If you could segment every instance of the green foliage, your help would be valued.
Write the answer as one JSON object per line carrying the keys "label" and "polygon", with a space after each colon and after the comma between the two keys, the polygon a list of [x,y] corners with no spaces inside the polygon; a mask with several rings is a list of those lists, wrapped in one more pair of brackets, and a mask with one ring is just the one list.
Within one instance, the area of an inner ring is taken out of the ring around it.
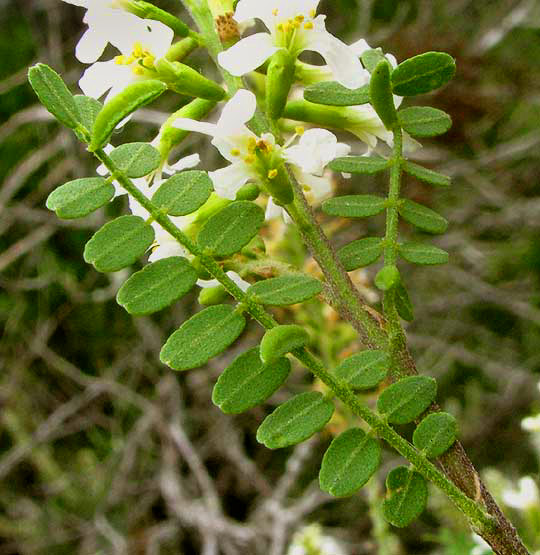
{"label": "green foliage", "polygon": [[424,376],[410,376],[402,379],[386,388],[381,394],[377,402],[377,409],[380,414],[384,415],[390,424],[405,424],[411,422],[421,415],[431,404],[435,399],[437,391],[437,386],[436,381],[432,378]]}
{"label": "green foliage", "polygon": [[246,322],[244,317],[235,307],[228,305],[219,305],[206,308],[189,319],[176,331],[169,337],[160,354],[160,360],[175,370],[182,371],[200,367],[229,347],[240,335],[245,328]]}
{"label": "green foliage", "polygon": [[426,52],[402,62],[392,73],[391,80],[394,93],[401,96],[413,96],[429,92],[438,89],[452,79],[456,70],[455,60],[448,54],[441,52]]}
{"label": "green foliage", "polygon": [[226,207],[209,219],[200,231],[197,239],[199,246],[215,256],[229,256],[239,251],[250,242],[264,224],[264,211],[257,205],[248,201],[236,201]]}
{"label": "green foliage", "polygon": [[65,219],[74,219],[84,217],[108,203],[113,197],[115,192],[114,187],[103,178],[99,177],[93,178],[82,178],[71,181],[59,187],[52,192],[47,199],[46,205],[49,210],[55,211],[58,217]]}
{"label": "green foliage", "polygon": [[451,179],[447,176],[408,161],[404,161],[402,167],[405,172],[422,181],[438,187],[449,187],[451,183]]}
{"label": "green foliage", "polygon": [[398,122],[397,114],[392,93],[391,80],[390,82],[391,68],[390,63],[383,58],[377,65],[373,71],[370,82],[370,100],[373,107],[379,116],[386,128],[391,130]]}
{"label": "green foliage", "polygon": [[346,173],[372,175],[383,171],[389,168],[390,162],[386,159],[375,156],[349,156],[338,158],[329,163],[329,167],[335,171],[338,171]]}
{"label": "green foliage", "polygon": [[337,497],[352,495],[359,489],[365,485],[380,465],[381,451],[379,443],[372,437],[359,428],[352,428],[342,433],[334,439],[323,457],[319,478],[321,489]]}
{"label": "green foliage", "polygon": [[375,70],[377,66],[380,62],[385,60],[384,53],[383,55],[382,49],[379,48],[375,49],[370,49],[363,52],[361,56],[361,60],[365,68],[371,73]]}
{"label": "green foliage", "polygon": [[330,215],[351,218],[363,218],[373,216],[382,212],[385,208],[387,203],[387,199],[372,195],[347,195],[349,196],[335,197],[324,202],[322,207],[324,212]]}
{"label": "green foliage", "polygon": [[424,510],[427,503],[428,491],[426,482],[422,475],[415,471],[404,466],[400,466],[392,470],[388,475],[386,481],[389,497],[383,501],[383,514],[386,520],[394,526],[401,528],[405,527],[412,523]]}
{"label": "green foliage", "polygon": [[213,185],[207,173],[208,172],[193,170],[179,173],[171,177],[164,182],[153,195],[152,201],[159,209],[172,216],[182,216],[190,214],[199,209],[209,198],[213,190]]}
{"label": "green foliage", "polygon": [[389,265],[382,268],[377,274],[374,281],[377,288],[383,291],[389,291],[395,287],[400,283],[401,279],[400,274],[398,268],[394,265]]}
{"label": "green foliage", "polygon": [[444,233],[448,227],[448,221],[434,211],[418,203],[406,199],[401,202],[399,209],[399,213],[402,217],[404,219],[418,228],[429,233],[440,234]]}
{"label": "green foliage", "polygon": [[406,321],[410,322],[414,320],[414,309],[407,290],[404,285],[401,280],[395,289],[395,296],[396,308],[400,317]]}
{"label": "green foliage", "polygon": [[151,314],[169,306],[190,291],[195,284],[198,278],[196,271],[186,259],[181,257],[170,257],[155,262],[146,266],[140,271],[132,275],[123,285],[117,293],[117,302],[127,310],[130,314],[137,315]]}
{"label": "green foliage", "polygon": [[81,120],[81,116],[74,99],[61,77],[51,68],[45,64],[39,63],[30,68],[28,74],[29,81],[40,101],[56,119],[66,126],[72,129],[76,129],[80,124]]}
{"label": "green foliage", "polygon": [[399,252],[402,257],[409,262],[422,265],[435,265],[448,263],[449,257],[447,252],[437,247],[431,245],[409,242],[399,245]]}
{"label": "green foliage", "polygon": [[366,350],[353,355],[345,360],[335,369],[335,373],[338,378],[348,383],[348,385],[356,389],[369,389],[376,386],[386,378],[390,364],[390,358],[386,352],[379,350]]}
{"label": "green foliage", "polygon": [[266,364],[261,361],[259,347],[254,347],[236,358],[231,365],[226,368],[219,378],[213,390],[212,401],[226,414],[239,414],[256,406],[263,402],[282,386],[289,375],[291,366],[288,358],[281,358]]}
{"label": "green foliage", "polygon": [[318,104],[334,106],[348,106],[361,105],[369,103],[369,85],[365,85],[357,89],[349,89],[337,82],[333,81],[324,81],[306,87],[304,91],[304,99],[310,102]]}
{"label": "green foliage", "polygon": [[73,99],[78,110],[80,118],[80,122],[88,132],[92,129],[97,115],[103,107],[102,103],[94,98],[82,95],[74,95]]}
{"label": "green foliage", "polygon": [[441,110],[429,107],[411,107],[400,110],[398,114],[399,123],[405,131],[414,137],[422,138],[427,137],[432,137],[446,133],[452,127],[452,121],[449,115]]}
{"label": "green foliage", "polygon": [[334,409],[333,403],[318,392],[306,392],[294,397],[280,406],[264,420],[257,432],[257,440],[270,449],[277,449],[301,443],[323,428],[328,422],[332,416]]}
{"label": "green foliage", "polygon": [[291,54],[287,49],[280,49],[272,55],[268,66],[265,96],[266,106],[266,112],[269,118],[276,120],[281,117],[287,101],[290,90],[294,82],[296,57]]}
{"label": "green foliage", "polygon": [[154,147],[147,143],[136,142],[124,144],[112,150],[109,156],[116,166],[130,178],[137,178],[145,176],[157,169],[160,163],[161,159],[160,153]]}
{"label": "green foliage", "polygon": [[345,246],[338,251],[338,256],[341,262],[347,271],[352,271],[358,268],[367,266],[377,261],[383,251],[384,244],[382,238],[373,237],[369,237],[354,241]]}
{"label": "green foliage", "polygon": [[303,302],[321,293],[322,289],[322,284],[318,279],[303,275],[289,275],[280,277],[264,280],[253,285],[248,289],[247,293],[261,304],[277,306],[285,306]]}
{"label": "green foliage", "polygon": [[127,117],[140,108],[148,104],[160,96],[168,88],[163,82],[156,80],[147,80],[128,85],[124,90],[107,102],[97,116],[92,129],[89,151],[94,152],[105,145],[108,141],[115,128]]}
{"label": "green foliage", "polygon": [[308,333],[303,327],[296,325],[280,325],[266,331],[260,346],[260,354],[263,362],[268,363],[275,361],[295,349],[300,348],[308,344],[310,339]]}
{"label": "green foliage", "polygon": [[456,440],[458,429],[456,420],[451,414],[442,412],[429,415],[420,422],[413,435],[413,442],[416,447],[424,452],[428,458],[433,458],[438,457],[448,450]]}
{"label": "green foliage", "polygon": [[84,258],[86,262],[93,264],[96,269],[101,272],[115,272],[132,264],[145,253],[154,241],[154,229],[140,217],[131,215],[124,215],[104,225],[101,229],[97,231],[86,245],[84,251]]}

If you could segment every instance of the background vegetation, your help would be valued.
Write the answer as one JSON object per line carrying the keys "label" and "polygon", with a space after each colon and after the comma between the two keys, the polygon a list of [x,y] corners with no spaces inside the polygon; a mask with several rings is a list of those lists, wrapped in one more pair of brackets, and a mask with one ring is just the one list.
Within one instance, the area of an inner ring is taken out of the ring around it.
{"label": "background vegetation", "polygon": [[[294,449],[271,452],[256,443],[255,432],[264,415],[289,394],[283,389],[270,404],[239,417],[224,417],[210,400],[213,383],[230,358],[255,342],[259,329],[251,327],[235,350],[202,369],[178,376],[158,362],[158,351],[169,332],[198,307],[196,294],[153,318],[130,318],[113,300],[125,274],[102,276],[82,260],[83,245],[105,219],[103,212],[75,223],[60,221],[44,207],[46,197],[54,187],[70,179],[92,174],[96,165],[72,137],[49,118],[26,82],[27,67],[41,60],[61,72],[74,89],[84,67],[74,59],[73,50],[82,30],[82,10],[57,0],[0,0],[0,327],[0,555],[125,554],[282,554],[303,524],[317,522],[351,555],[427,554],[466,555],[474,548],[470,534],[446,501],[433,494],[430,509],[417,524],[399,533],[383,526],[376,513],[380,492],[375,479],[366,493],[344,500],[331,499],[317,489],[317,467],[330,435],[320,436]],[[521,420],[539,409],[540,337],[540,4],[534,0],[325,0],[320,4],[333,32],[350,43],[361,36],[402,59],[427,50],[445,50],[457,59],[458,73],[455,81],[429,101],[452,115],[455,127],[445,136],[425,145],[415,156],[455,180],[450,191],[435,191],[410,179],[408,196],[433,206],[453,223],[440,245],[451,253],[451,264],[436,271],[409,266],[406,278],[416,309],[416,320],[407,328],[411,346],[422,371],[438,378],[441,404],[459,419],[464,446],[499,495],[524,475],[539,476],[540,440],[520,427]],[[330,362],[343,355],[339,347],[350,341],[349,330],[315,302],[296,315],[309,326],[322,356]],[[148,141],[158,132],[159,112],[178,107],[178,96],[152,107],[127,126],[122,137]],[[532,549],[540,550],[540,511],[508,509]],[[371,223],[344,223],[327,230],[339,244],[368,232],[368,226],[381,225],[375,218]],[[338,182],[339,192],[381,190],[383,182],[354,180]],[[302,261],[306,256],[292,231],[285,243],[273,245],[284,255]],[[189,139],[182,152],[198,152],[212,164],[212,155],[197,137]],[[296,371],[288,383],[289,393],[306,387],[306,375]],[[376,303],[369,273],[354,276]],[[123,212],[119,201],[106,208],[110,214]],[[205,63],[202,53],[190,58],[196,68]],[[178,1],[155,2],[178,12]],[[395,464],[388,452],[385,465]]]}

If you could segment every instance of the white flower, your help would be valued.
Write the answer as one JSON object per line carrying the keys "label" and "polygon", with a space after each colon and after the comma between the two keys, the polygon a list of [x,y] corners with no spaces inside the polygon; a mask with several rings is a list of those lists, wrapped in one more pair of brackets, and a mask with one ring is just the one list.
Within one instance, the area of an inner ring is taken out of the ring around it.
{"label": "white flower", "polygon": [[[245,293],[251,284],[242,279],[236,272],[232,271],[225,272],[229,278]],[[203,288],[210,288],[218,286],[222,284],[216,279],[208,280],[204,280],[199,279],[196,284]]]}
{"label": "white flower", "polygon": [[492,552],[490,547],[481,537],[476,534],[473,534],[473,540],[476,545],[471,551],[471,555],[490,555]]}
{"label": "white flower", "polygon": [[307,555],[313,553],[318,553],[321,555],[346,555],[345,551],[338,541],[329,536],[323,535],[320,525],[316,524],[312,524],[303,528],[298,532],[294,534],[292,542],[287,552],[287,555]]}
{"label": "white flower", "polygon": [[532,417],[528,417],[524,418],[521,422],[521,426],[524,430],[532,432],[540,432],[540,414]]}
{"label": "white flower", "polygon": [[517,509],[526,510],[534,508],[540,509],[540,501],[538,488],[534,480],[530,476],[525,476],[519,480],[517,490],[510,489],[503,492],[502,497],[504,503],[508,506]]}
{"label": "white flower", "polygon": [[[174,32],[160,21],[142,20],[131,14],[112,10],[121,14],[121,20],[115,17],[113,22],[105,12],[97,12],[93,17],[96,21],[97,28],[104,26],[109,41],[122,53],[109,61],[101,62],[96,62],[85,71],[79,82],[79,86],[85,95],[98,99],[110,90],[107,99],[119,93],[127,86],[132,83],[154,77],[156,72],[154,65],[157,60],[165,56],[172,43]],[[135,17],[136,23],[129,18]]]}
{"label": "white flower", "polygon": [[363,77],[363,68],[356,55],[349,47],[328,32],[325,27],[325,16],[315,14],[320,0],[240,0],[237,5],[234,17],[238,24],[253,18],[261,19],[271,33],[257,33],[241,40],[226,51],[219,54],[218,59],[221,66],[235,76],[240,76],[254,70],[280,49],[288,49],[294,57],[306,50],[318,52],[324,58],[331,69],[336,80],[348,88],[357,88],[361,86]]}

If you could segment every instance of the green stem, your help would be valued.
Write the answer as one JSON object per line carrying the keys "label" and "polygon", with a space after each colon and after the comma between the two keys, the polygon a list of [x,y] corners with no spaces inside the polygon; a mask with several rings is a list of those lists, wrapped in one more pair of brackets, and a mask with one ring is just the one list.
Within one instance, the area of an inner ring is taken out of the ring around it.
{"label": "green stem", "polygon": [[[464,513],[477,529],[492,529],[494,520],[476,503],[468,497],[431,462],[411,444],[403,438],[382,418],[362,403],[350,387],[333,376],[313,354],[304,348],[293,351],[294,356],[319,379],[346,405],[369,425],[376,434],[414,465],[417,471],[444,491]],[[93,153],[107,168],[124,189],[147,210],[154,220],[193,255],[199,258],[202,265],[213,277],[217,279],[234,298],[245,307],[251,316],[267,329],[271,329],[279,325],[265,309],[236,285],[213,258],[207,255],[172,222],[169,217],[157,208],[114,163],[101,148]]]}

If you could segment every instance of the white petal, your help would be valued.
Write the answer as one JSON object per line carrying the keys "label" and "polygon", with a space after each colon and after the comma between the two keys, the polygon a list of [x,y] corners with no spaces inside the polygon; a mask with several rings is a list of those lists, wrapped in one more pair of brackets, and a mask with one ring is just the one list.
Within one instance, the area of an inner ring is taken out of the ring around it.
{"label": "white petal", "polygon": [[326,198],[332,191],[332,184],[329,178],[316,176],[299,171],[299,172],[294,171],[295,176],[300,184],[305,188],[307,187],[306,195],[311,203],[317,203]]}
{"label": "white petal", "polygon": [[214,184],[214,189],[218,196],[227,199],[234,200],[238,191],[252,176],[248,169],[247,165],[241,162],[239,162],[213,172],[209,172],[209,176]]}
{"label": "white petal", "polygon": [[235,76],[242,76],[254,70],[260,66],[279,49],[274,44],[271,35],[267,33],[257,33],[241,40],[227,50],[218,54],[218,61],[221,66],[230,73]]}
{"label": "white petal", "polygon": [[79,82],[79,86],[85,95],[98,99],[115,84],[118,77],[118,71],[123,67],[117,65],[114,60],[104,62],[97,62],[85,70]]}
{"label": "white petal", "polygon": [[145,26],[145,31],[139,40],[140,40],[144,47],[148,48],[157,59],[163,58],[171,46],[174,36],[174,31],[166,25],[158,21],[148,20],[144,20]]}
{"label": "white petal", "polygon": [[179,159],[176,163],[168,166],[164,169],[165,172],[171,174],[187,169],[195,167],[200,164],[200,157],[198,153]]}
{"label": "white petal", "polygon": [[273,26],[275,18],[273,15],[273,10],[278,9],[279,11],[279,1],[271,0],[240,0],[237,5],[235,11],[234,18],[238,23],[242,23],[248,20],[257,18],[263,21],[270,31]]}
{"label": "white petal", "polygon": [[365,52],[369,50],[371,50],[371,48],[367,42],[363,39],[359,39],[359,40],[351,44],[349,47],[354,53],[357,57],[359,57]]}
{"label": "white petal", "polygon": [[221,137],[231,134],[235,134],[242,129],[243,124],[247,123],[254,116],[256,109],[256,97],[252,92],[245,89],[240,89],[227,103],[223,109],[217,125]]}
{"label": "white petal", "polygon": [[187,118],[179,118],[172,123],[174,127],[188,131],[193,131],[205,134],[214,137],[217,132],[217,126],[214,124],[199,121]]}
{"label": "white petal", "polygon": [[186,257],[187,253],[188,254],[184,247],[177,242],[173,241],[167,241],[166,243],[158,245],[152,249],[152,252],[148,259],[149,262],[155,262],[162,259],[177,256],[181,256]]}
{"label": "white petal", "polygon": [[107,45],[108,41],[101,33],[97,32],[93,28],[89,28],[83,35],[76,46],[75,53],[77,59],[83,63],[89,64],[94,62],[100,58],[104,50]]}
{"label": "white petal", "polygon": [[265,213],[265,220],[270,220],[282,216],[283,209],[275,203],[271,197],[268,200]]}

